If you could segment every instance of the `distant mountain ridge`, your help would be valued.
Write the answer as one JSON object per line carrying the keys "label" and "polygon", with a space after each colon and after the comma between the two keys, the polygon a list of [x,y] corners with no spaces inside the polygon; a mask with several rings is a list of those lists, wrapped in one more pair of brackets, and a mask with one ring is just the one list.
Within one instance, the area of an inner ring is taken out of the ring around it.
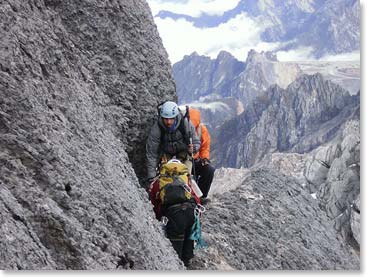
{"label": "distant mountain ridge", "polygon": [[168,11],[161,11],[155,16],[163,19],[168,18],[177,19],[182,18],[193,23],[196,27],[205,28],[209,28],[214,27],[226,22],[240,14],[244,13],[262,27],[261,39],[265,42],[279,42],[280,46],[277,50],[287,50],[296,49],[300,47],[312,47],[312,53],[315,58],[319,58],[326,55],[332,55],[356,51],[360,49],[360,10],[359,1],[355,0],[339,0],[335,1],[309,0],[289,0],[285,1],[281,0],[241,0],[234,9],[227,11],[220,16],[214,15],[203,14],[199,17],[194,17],[182,14],[178,14]]}
{"label": "distant mountain ridge", "polygon": [[183,60],[173,65],[173,75],[176,82],[178,98],[180,103],[189,103],[206,99],[216,99],[220,98],[233,97],[245,104],[250,103],[255,96],[264,91],[272,84],[277,84],[283,88],[290,84],[301,72],[297,64],[283,63],[278,61],[276,55],[270,52],[264,52],[258,53],[251,49],[245,63],[238,60],[228,52],[222,50],[214,60],[208,57],[199,55],[195,52],[188,56],[185,56]]}
{"label": "distant mountain ridge", "polygon": [[271,87],[263,94],[257,97],[241,115],[225,123],[219,130],[217,139],[214,143],[213,155],[217,166],[236,167],[249,167],[260,161],[267,153],[291,151],[301,153],[308,152],[322,144],[331,140],[345,121],[351,118],[359,118],[359,95],[352,96],[345,90],[329,81],[325,81],[320,73],[313,75],[302,75],[285,90],[276,85]]}
{"label": "distant mountain ridge", "polygon": [[320,72],[324,81],[329,80],[346,90],[352,95],[358,93],[360,86],[360,73],[359,62],[328,62],[324,61],[292,62],[279,62],[275,54],[271,52],[257,52],[251,49],[245,62],[240,62],[228,52],[222,50],[215,60],[208,57],[199,55],[195,52],[190,55],[185,56],[183,60],[173,65],[173,75],[176,82],[176,87],[179,104],[188,104],[201,110],[203,122],[208,125],[214,138],[219,131],[218,127],[224,122],[241,114],[247,106],[251,106],[254,99],[266,92],[269,87],[275,84],[284,89],[303,74],[312,75]]}

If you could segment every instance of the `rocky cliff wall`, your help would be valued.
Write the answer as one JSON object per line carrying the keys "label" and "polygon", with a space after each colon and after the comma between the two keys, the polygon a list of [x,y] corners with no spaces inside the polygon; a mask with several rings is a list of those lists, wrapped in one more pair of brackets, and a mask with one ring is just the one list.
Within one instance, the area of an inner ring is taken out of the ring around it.
{"label": "rocky cliff wall", "polygon": [[309,154],[305,165],[304,174],[307,184],[320,202],[320,206],[325,210],[328,216],[332,219],[335,229],[339,231],[347,242],[358,251],[360,250],[360,243],[361,239],[360,230],[360,130],[359,121],[352,120],[345,123],[339,136],[335,138],[332,142],[316,149]]}
{"label": "rocky cliff wall", "polygon": [[147,4],[142,0],[100,1],[93,0],[73,1],[48,0],[16,1],[0,2],[0,226],[0,269],[7,269],[134,269],[180,269],[182,265],[156,222],[145,192],[139,185],[133,166],[139,176],[143,174],[144,140],[155,111],[155,104],[166,98],[175,99],[174,83],[171,77],[170,66]]}

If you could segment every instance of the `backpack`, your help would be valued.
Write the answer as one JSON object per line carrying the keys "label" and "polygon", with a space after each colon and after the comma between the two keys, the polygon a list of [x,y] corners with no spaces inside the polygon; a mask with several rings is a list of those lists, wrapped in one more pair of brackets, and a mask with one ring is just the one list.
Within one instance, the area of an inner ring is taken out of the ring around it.
{"label": "backpack", "polygon": [[168,206],[193,200],[194,198],[191,191],[191,187],[188,185],[189,181],[189,174],[187,166],[179,161],[174,159],[173,159],[162,165],[160,170],[159,185],[159,197],[161,202],[163,206]]}

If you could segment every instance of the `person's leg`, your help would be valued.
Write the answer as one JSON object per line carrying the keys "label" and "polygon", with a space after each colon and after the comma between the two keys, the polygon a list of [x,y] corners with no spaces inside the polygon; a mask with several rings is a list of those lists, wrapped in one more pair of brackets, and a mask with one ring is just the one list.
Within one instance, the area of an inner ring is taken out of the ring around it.
{"label": "person's leg", "polygon": [[188,266],[190,264],[190,260],[194,257],[193,249],[194,251],[194,241],[189,238],[191,234],[191,227],[190,230],[188,233],[190,235],[184,239],[182,251],[182,261],[184,262],[185,266]]}
{"label": "person's leg", "polygon": [[166,234],[168,238],[171,242],[179,257],[184,263],[189,260],[193,257],[193,242],[189,238],[191,234],[191,228],[194,223],[194,212],[195,204],[186,202],[181,205],[177,207],[168,208],[165,212],[165,216],[169,219],[166,228]]}
{"label": "person's leg", "polygon": [[184,226],[181,213],[182,213],[180,208],[169,208],[164,213],[168,220],[166,227],[166,233],[167,237],[171,242],[173,247],[176,251],[180,259],[182,259],[182,252],[185,234],[185,226]]}
{"label": "person's leg", "polygon": [[194,251],[193,253],[194,247],[194,241],[190,239],[191,233],[191,229],[195,221],[194,210],[194,204],[192,207],[188,208],[185,212],[185,233],[182,251],[182,261],[184,262],[185,266],[189,266],[190,261],[194,256]]}
{"label": "person's leg", "polygon": [[200,176],[198,180],[198,185],[203,194],[203,198],[207,197],[209,191],[212,183],[215,169],[211,164],[208,164],[204,166],[201,165],[201,163],[195,163],[196,166],[195,169],[198,168],[198,172],[200,172]]}

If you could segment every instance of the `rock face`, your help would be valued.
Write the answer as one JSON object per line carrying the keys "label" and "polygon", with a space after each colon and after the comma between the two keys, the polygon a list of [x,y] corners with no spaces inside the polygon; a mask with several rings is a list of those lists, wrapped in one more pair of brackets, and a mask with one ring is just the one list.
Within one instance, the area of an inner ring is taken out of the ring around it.
{"label": "rock face", "polygon": [[183,60],[173,65],[173,73],[178,89],[177,91],[179,103],[190,103],[210,95],[210,98],[213,98],[213,94],[221,97],[228,96],[228,89],[232,80],[238,76],[245,68],[245,64],[237,60],[229,53],[225,51],[222,51],[218,54],[217,59],[212,60],[209,57],[201,56],[195,52],[188,56],[185,56]]}
{"label": "rock face", "polygon": [[267,89],[270,85],[277,84],[281,87],[285,88],[300,75],[300,70],[297,64],[283,63],[279,62],[274,54],[267,52],[258,53],[251,49],[245,63],[239,61],[226,51],[222,51],[218,54],[217,58],[213,60],[208,57],[200,56],[196,53],[184,57],[182,61],[178,62],[173,65],[173,75],[176,81],[178,98],[180,103],[203,102],[210,100],[232,97],[240,101],[245,105],[250,105],[252,100]]}
{"label": "rock face", "polygon": [[251,49],[248,54],[246,61],[246,68],[238,77],[234,79],[230,87],[230,94],[242,101],[245,106],[251,105],[253,100],[267,90],[270,86],[275,84],[284,89],[298,77],[301,73],[300,69],[297,64],[283,63],[278,61],[276,56],[270,52],[263,52],[259,53]]}
{"label": "rock face", "polygon": [[354,120],[346,123],[341,134],[330,143],[324,146],[318,148],[311,153],[309,155],[304,172],[304,175],[320,201],[321,206],[325,209],[329,217],[333,220],[335,228],[342,234],[346,241],[359,251],[360,243],[360,160],[360,146],[359,121]]}
{"label": "rock face", "polygon": [[[335,228],[345,241],[349,245],[359,254],[360,248],[360,148],[359,120],[351,120],[342,125],[335,138],[330,142],[321,146],[310,152],[302,154],[294,153],[273,153],[266,156],[262,161],[255,165],[251,169],[244,169],[238,170],[241,174],[234,172],[227,175],[242,177],[244,173],[248,174],[248,171],[261,168],[269,168],[290,177],[295,178],[305,191],[311,195],[318,202],[320,207],[324,210]],[[237,187],[239,182],[234,180],[230,179],[231,186]],[[217,180],[221,177],[217,175]]]}
{"label": "rock face", "polygon": [[197,108],[201,111],[202,116],[202,120],[210,129],[213,138],[217,137],[218,128],[224,122],[233,118],[242,113],[247,106],[251,106],[253,100],[259,95],[265,92],[271,85],[278,84],[280,87],[285,88],[300,75],[300,70],[297,64],[285,63],[279,62],[274,54],[267,52],[258,53],[254,50],[250,50],[245,63],[236,60],[230,53],[223,51],[220,52],[217,58],[213,60],[204,56],[200,56],[196,53],[185,57],[184,59],[173,66],[173,73],[177,86],[177,94],[180,103],[184,103]]}
{"label": "rock face", "polygon": [[359,96],[350,96],[348,92],[329,81],[324,81],[320,74],[310,75],[302,75],[284,90],[276,86],[271,87],[262,95],[256,98],[251,105],[239,116],[225,123],[219,131],[219,136],[213,147],[213,155],[218,166],[241,167],[249,167],[262,160],[266,154],[276,152],[294,152],[301,153],[308,152],[335,137],[341,125],[350,118],[359,117],[356,112],[359,108]]}
{"label": "rock face", "polygon": [[0,216],[0,269],[116,269],[183,269],[173,249],[156,222],[145,192],[139,185],[133,166],[139,175],[143,166],[144,139],[155,112],[155,104],[166,98],[175,99],[174,84],[171,76],[169,63],[148,7],[145,1],[80,1],[37,0],[33,1],[1,1],[0,6]]}
{"label": "rock face", "polygon": [[[294,33],[297,38],[296,45],[312,46],[316,46],[314,51],[315,57],[319,58],[330,53],[342,53],[355,51],[360,49],[360,2],[356,0],[339,0],[335,1],[318,1],[322,4],[319,9],[305,20],[303,25],[300,30],[294,30]],[[327,26],[327,31],[325,34],[326,27]],[[288,47],[292,47],[291,43]]]}
{"label": "rock face", "polygon": [[[142,270],[146,269],[177,270],[184,268],[155,218],[145,190],[139,186],[138,177],[144,177],[144,141],[156,112],[155,105],[165,99],[176,99],[169,63],[146,3],[140,0],[106,1],[35,0],[31,1],[1,1],[0,6],[0,260],[0,269],[81,269],[96,270],[127,269]],[[336,239],[337,235],[328,225],[323,212],[314,200],[300,188],[295,180],[269,171],[246,171],[230,185],[233,190],[224,193],[209,207],[203,222],[204,237],[212,247],[198,254],[193,267],[203,269],[359,269],[359,260]],[[351,228],[356,239],[359,232],[359,199],[353,205]],[[335,107],[345,104],[341,95]],[[212,194],[217,195],[222,191],[213,189]],[[310,126],[306,119],[300,126]]]}
{"label": "rock face", "polygon": [[[192,267],[194,269],[243,270],[272,270],[276,269],[291,270],[312,270],[359,269],[359,257],[337,239],[337,235],[325,213],[318,207],[318,201],[312,198],[297,182],[294,178],[287,177],[275,171],[266,170],[243,171],[240,175],[244,177],[241,184],[231,190],[212,194],[212,200],[203,216],[202,230],[204,239],[209,245],[208,249],[198,251]],[[231,177],[217,175],[213,187],[224,185],[228,181],[237,173],[232,172]]]}

